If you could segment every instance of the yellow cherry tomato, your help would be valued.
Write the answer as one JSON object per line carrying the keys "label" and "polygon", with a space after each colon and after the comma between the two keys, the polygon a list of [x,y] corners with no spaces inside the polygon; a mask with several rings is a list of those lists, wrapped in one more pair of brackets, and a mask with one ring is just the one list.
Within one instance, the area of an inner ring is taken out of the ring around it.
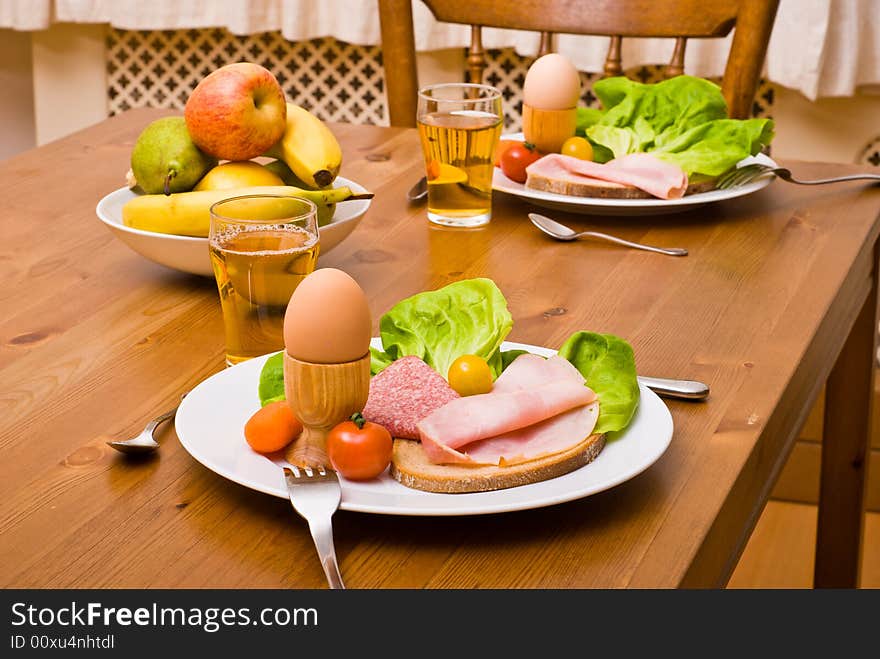
{"label": "yellow cherry tomato", "polygon": [[578,136],[573,136],[565,140],[561,148],[561,154],[571,156],[583,160],[593,160],[593,150],[590,143],[586,138]]}
{"label": "yellow cherry tomato", "polygon": [[462,396],[488,393],[492,390],[493,382],[492,372],[486,360],[476,355],[461,355],[451,365],[448,372],[448,381],[451,387]]}

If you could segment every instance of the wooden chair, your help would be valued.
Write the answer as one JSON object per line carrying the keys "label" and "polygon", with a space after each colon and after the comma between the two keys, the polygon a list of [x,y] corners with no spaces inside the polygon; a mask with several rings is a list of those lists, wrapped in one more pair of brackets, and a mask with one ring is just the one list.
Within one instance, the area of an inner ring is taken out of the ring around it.
{"label": "wooden chair", "polygon": [[[510,3],[491,0],[423,0],[438,21],[471,25],[471,40],[467,61],[470,82],[481,82],[485,61],[481,40],[481,26],[536,31],[541,32],[541,54],[551,51],[553,33],[565,33],[611,36],[611,41],[604,68],[605,75],[618,75],[622,72],[621,43],[623,37],[660,37],[676,39],[673,56],[665,72],[667,76],[682,74],[687,38],[723,37],[736,27],[721,86],[732,118],[747,118],[750,114],[779,0],[596,0],[577,2],[570,0],[519,0]],[[390,124],[397,126],[415,126],[418,86],[411,0],[378,0]]]}

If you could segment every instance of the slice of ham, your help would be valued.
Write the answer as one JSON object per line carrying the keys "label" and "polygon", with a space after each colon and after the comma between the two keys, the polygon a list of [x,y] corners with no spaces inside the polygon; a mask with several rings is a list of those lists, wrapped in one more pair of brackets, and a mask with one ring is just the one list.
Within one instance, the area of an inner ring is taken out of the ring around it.
{"label": "slice of ham", "polygon": [[418,425],[421,442],[429,459],[436,463],[475,464],[511,464],[562,451],[582,441],[592,432],[598,413],[595,393],[585,385],[583,375],[565,359],[556,356],[546,359],[528,354],[518,357],[497,380],[491,393],[452,400],[423,419]]}
{"label": "slice of ham", "polygon": [[661,199],[677,199],[683,196],[688,186],[688,178],[684,171],[676,165],[664,162],[648,153],[635,153],[626,155],[603,164],[584,160],[560,154],[549,154],[542,157],[526,168],[526,174],[550,179],[569,180],[578,183],[586,183],[591,180],[599,180],[637,188]]}
{"label": "slice of ham", "polygon": [[464,448],[467,463],[475,465],[492,465],[507,466],[562,452],[586,439],[592,432],[598,418],[599,410],[598,401],[588,405],[574,409],[528,427],[472,443]]}
{"label": "slice of ham", "polygon": [[573,364],[566,359],[555,355],[547,359],[530,353],[525,353],[518,356],[496,380],[492,389],[492,393],[507,393],[527,389],[561,380],[566,380],[584,385],[585,381],[583,376]]}

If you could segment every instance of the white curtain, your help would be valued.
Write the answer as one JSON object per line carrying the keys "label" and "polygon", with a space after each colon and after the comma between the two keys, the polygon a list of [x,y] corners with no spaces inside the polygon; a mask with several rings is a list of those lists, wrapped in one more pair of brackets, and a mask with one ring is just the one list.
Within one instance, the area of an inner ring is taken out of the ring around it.
{"label": "white curtain", "polygon": [[[0,0],[0,26],[21,30],[45,29],[53,22],[107,23],[122,29],[177,29],[223,27],[238,35],[278,30],[291,41],[328,36],[356,44],[379,44],[380,34],[376,0],[127,0]],[[880,85],[880,0],[781,0],[764,70],[771,81],[803,93],[808,98],[853,95],[859,87]],[[466,46],[469,42],[469,27],[438,23],[419,0],[413,0],[417,49],[424,50]],[[685,65],[687,72],[702,76],[721,76],[731,38],[689,41]],[[556,49],[570,57],[580,70],[602,71],[608,38],[559,35]],[[634,39],[624,40],[623,59],[625,66],[668,62],[672,51],[672,40]],[[486,48],[513,47],[522,55],[535,55],[540,37],[534,33],[486,28],[483,41]]]}

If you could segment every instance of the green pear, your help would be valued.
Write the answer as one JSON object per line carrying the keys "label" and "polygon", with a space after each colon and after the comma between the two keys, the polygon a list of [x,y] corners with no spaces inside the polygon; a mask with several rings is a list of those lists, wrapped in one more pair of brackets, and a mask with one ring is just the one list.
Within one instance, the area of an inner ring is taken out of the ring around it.
{"label": "green pear", "polygon": [[174,116],[159,119],[152,122],[141,133],[131,153],[131,168],[138,185],[148,194],[184,192],[192,189],[204,175],[218,163],[217,159],[202,152],[192,140],[187,129],[184,117]]}

